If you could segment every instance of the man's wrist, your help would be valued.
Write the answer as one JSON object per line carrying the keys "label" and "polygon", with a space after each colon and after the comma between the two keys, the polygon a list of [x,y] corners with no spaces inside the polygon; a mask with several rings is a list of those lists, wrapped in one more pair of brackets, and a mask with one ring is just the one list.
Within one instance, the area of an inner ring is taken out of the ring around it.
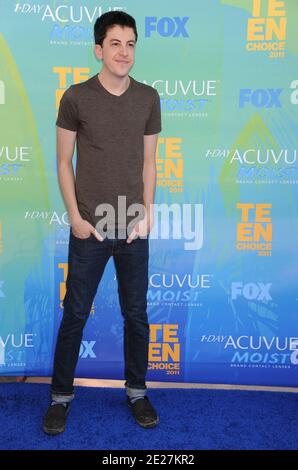
{"label": "man's wrist", "polygon": [[75,213],[69,214],[69,221],[71,226],[81,221],[81,216],[79,212],[77,212]]}

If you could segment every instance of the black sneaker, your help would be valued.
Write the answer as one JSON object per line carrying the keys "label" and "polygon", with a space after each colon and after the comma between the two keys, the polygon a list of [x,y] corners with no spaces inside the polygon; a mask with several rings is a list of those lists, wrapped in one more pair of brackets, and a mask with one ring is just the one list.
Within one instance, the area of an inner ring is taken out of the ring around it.
{"label": "black sneaker", "polygon": [[156,411],[150,402],[147,396],[146,397],[136,400],[133,404],[127,396],[127,401],[128,405],[132,410],[133,415],[135,418],[138,424],[144,428],[152,428],[156,426],[159,422],[159,418]]}
{"label": "black sneaker", "polygon": [[62,404],[58,403],[56,404],[50,405],[44,419],[43,424],[43,428],[44,432],[51,435],[55,435],[61,433],[65,430],[67,416],[70,408],[70,404]]}

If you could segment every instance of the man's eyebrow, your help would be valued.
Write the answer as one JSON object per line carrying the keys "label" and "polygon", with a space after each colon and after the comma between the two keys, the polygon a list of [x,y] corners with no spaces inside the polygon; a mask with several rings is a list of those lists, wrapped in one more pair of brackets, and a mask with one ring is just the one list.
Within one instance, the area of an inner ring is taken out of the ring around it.
{"label": "man's eyebrow", "polygon": [[[110,39],[110,42],[114,41],[121,42],[119,39]],[[136,43],[136,40],[132,39],[130,40],[128,40],[127,43],[129,42],[133,42]]]}

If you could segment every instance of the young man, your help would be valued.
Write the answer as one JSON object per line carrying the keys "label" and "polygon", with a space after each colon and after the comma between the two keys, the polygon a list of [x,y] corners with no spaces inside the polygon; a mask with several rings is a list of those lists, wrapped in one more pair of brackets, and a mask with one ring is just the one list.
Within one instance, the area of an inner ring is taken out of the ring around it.
{"label": "young man", "polygon": [[[153,223],[152,212],[156,179],[155,156],[158,133],[161,131],[160,100],[156,90],[133,79],[129,74],[134,62],[137,33],[135,21],[131,16],[123,12],[108,12],[99,17],[94,27],[96,57],[104,63],[100,73],[83,83],[71,86],[64,94],[61,101],[57,121],[57,146],[59,183],[68,211],[71,226],[69,248],[69,269],[67,281],[67,291],[64,301],[64,313],[57,340],[52,381],[52,401],[44,419],[43,428],[47,434],[57,434],[64,431],[70,403],[74,397],[73,381],[83,332],[99,283],[109,258],[113,256],[117,276],[119,300],[124,321],[124,338],[125,382],[127,402],[138,424],[145,428],[154,427],[160,419],[147,396],[145,379],[148,362],[149,327],[147,315],[148,261],[148,236]],[[76,178],[73,172],[72,159],[76,143],[77,147]],[[136,219],[134,209],[126,216],[126,210],[142,207],[142,214]]]}

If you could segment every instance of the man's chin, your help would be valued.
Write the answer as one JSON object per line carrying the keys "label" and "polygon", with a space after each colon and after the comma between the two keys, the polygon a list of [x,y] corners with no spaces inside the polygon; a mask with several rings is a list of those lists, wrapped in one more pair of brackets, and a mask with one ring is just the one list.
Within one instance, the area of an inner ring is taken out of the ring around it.
{"label": "man's chin", "polygon": [[128,76],[129,74],[129,69],[128,71],[120,73],[114,74],[119,78],[124,78]]}
{"label": "man's chin", "polygon": [[118,69],[114,72],[120,77],[120,76],[124,77],[128,75],[132,67],[131,66],[129,67],[123,67],[122,69]]}

